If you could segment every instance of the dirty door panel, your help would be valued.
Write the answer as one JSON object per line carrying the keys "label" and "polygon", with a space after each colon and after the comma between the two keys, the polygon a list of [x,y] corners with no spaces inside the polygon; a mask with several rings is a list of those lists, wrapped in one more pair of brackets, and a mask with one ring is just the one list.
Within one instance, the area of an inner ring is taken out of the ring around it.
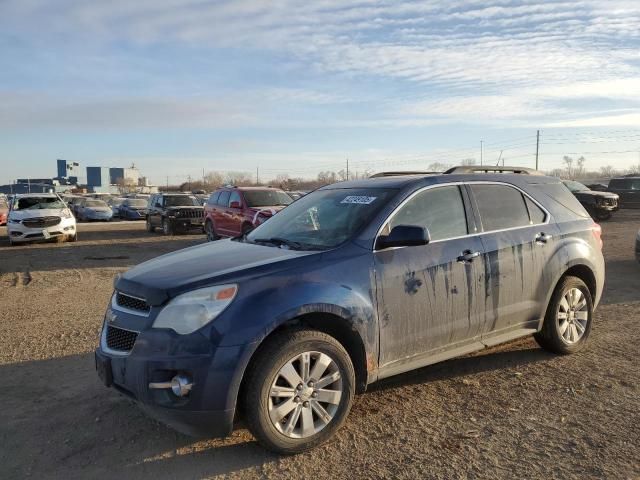
{"label": "dirty door panel", "polygon": [[546,307],[544,303],[548,289],[545,283],[544,269],[553,250],[557,232],[554,224],[544,223],[547,215],[540,208],[517,189],[504,185],[470,185],[480,215],[483,228],[487,233],[481,235],[484,252],[483,262],[486,275],[484,286],[486,321],[484,328],[485,334],[525,328],[535,328]]}
{"label": "dirty door panel", "polygon": [[376,265],[380,322],[381,366],[405,358],[479,336],[484,322],[484,313],[478,300],[483,300],[482,277],[484,266],[480,258],[465,264],[458,262],[458,257],[466,250],[480,251],[482,245],[476,236],[436,243],[420,247],[413,247],[376,252]]}
{"label": "dirty door panel", "polygon": [[[379,314],[381,323],[380,332],[381,366],[475,337],[480,335],[484,320],[484,312],[476,294],[482,292],[483,265],[481,254],[482,244],[478,237],[468,235],[468,217],[460,186],[443,186],[424,190],[416,194],[393,216],[381,234],[388,234],[393,227],[399,225],[416,225],[426,227],[431,234],[431,243],[425,246],[409,247],[376,251],[375,256]],[[463,254],[476,252],[479,256],[466,261],[460,258]]]}

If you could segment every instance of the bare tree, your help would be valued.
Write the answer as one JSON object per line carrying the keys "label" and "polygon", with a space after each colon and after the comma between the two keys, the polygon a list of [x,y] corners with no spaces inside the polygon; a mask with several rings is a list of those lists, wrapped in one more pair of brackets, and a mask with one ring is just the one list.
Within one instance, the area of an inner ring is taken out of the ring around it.
{"label": "bare tree", "polygon": [[564,156],[563,158],[563,162],[564,162],[567,168],[567,177],[571,179],[573,179],[573,162],[574,162],[573,158],[568,156]]}
{"label": "bare tree", "polygon": [[468,159],[463,159],[460,163],[460,165],[465,166],[475,166],[476,164],[476,159],[474,158],[466,158]]}
{"label": "bare tree", "polygon": [[252,174],[245,172],[226,172],[224,176],[224,183],[237,186],[249,186],[254,185],[254,182]]}
{"label": "bare tree", "polygon": [[220,172],[210,171],[205,175],[204,179],[205,190],[212,190],[222,185],[224,181],[224,177]]}
{"label": "bare tree", "polygon": [[604,177],[612,177],[616,175],[617,173],[616,169],[612,166],[611,165],[608,165],[600,167],[600,175]]}
{"label": "bare tree", "polygon": [[627,172],[630,174],[635,175],[640,175],[640,163],[639,163],[629,168]]}
{"label": "bare tree", "polygon": [[442,172],[447,170],[452,166],[450,165],[445,163],[440,162],[436,162],[429,164],[427,168],[429,170],[427,171],[438,172]]}
{"label": "bare tree", "polygon": [[577,166],[576,170],[575,175],[576,176],[580,178],[583,176],[584,172],[584,165],[586,161],[585,157],[584,156],[580,156],[577,160]]}

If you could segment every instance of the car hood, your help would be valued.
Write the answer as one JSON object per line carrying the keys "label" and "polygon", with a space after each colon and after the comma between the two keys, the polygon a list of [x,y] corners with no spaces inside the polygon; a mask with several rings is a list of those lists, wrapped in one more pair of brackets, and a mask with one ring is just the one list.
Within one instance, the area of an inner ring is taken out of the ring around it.
{"label": "car hood", "polygon": [[608,192],[590,191],[583,191],[573,192],[577,199],[581,199],[581,198],[585,199],[606,198],[612,198],[616,199],[620,197],[617,194]]}
{"label": "car hood", "polygon": [[251,269],[272,265],[277,268],[286,268],[285,264],[300,258],[320,253],[316,251],[298,251],[233,241],[228,239],[200,245],[164,255],[143,263],[121,275],[116,282],[116,289],[133,296],[146,299],[150,305],[160,305],[170,298],[189,290],[215,284],[220,281],[232,281],[229,276],[246,274]]}
{"label": "car hood", "polygon": [[85,210],[92,212],[100,213],[103,212],[105,213],[110,212],[112,211],[110,207],[85,207]]}
{"label": "car hood", "polygon": [[63,217],[63,213],[65,209],[38,209],[36,210],[17,210],[11,211],[10,215],[12,219],[21,220],[31,218],[35,218],[51,216],[56,216]]}

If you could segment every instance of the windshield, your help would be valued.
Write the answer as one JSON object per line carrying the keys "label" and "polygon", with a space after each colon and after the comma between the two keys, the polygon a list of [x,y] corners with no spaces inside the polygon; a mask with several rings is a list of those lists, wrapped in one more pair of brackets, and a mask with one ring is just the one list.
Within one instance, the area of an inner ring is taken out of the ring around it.
{"label": "windshield", "polygon": [[20,198],[15,200],[13,206],[13,210],[25,210],[48,209],[62,209],[67,207],[63,201],[56,197],[27,197],[25,198]]}
{"label": "windshield", "polygon": [[[390,189],[331,189],[316,191],[296,201],[247,235],[247,241],[259,243],[271,243],[278,246],[286,245],[302,249],[326,249],[335,247],[351,238],[372,219],[397,191]],[[263,242],[270,239],[275,240],[271,242]]]}
{"label": "windshield", "polygon": [[293,202],[292,198],[283,191],[275,190],[248,190],[243,192],[246,202],[249,207],[283,206],[289,205]]}
{"label": "windshield", "polygon": [[589,188],[579,182],[575,181],[564,181],[564,183],[571,192],[587,191],[591,190]]}
{"label": "windshield", "polygon": [[133,207],[145,207],[147,206],[147,202],[146,200],[138,199],[132,199],[125,202],[124,203],[125,205]]}
{"label": "windshield", "polygon": [[85,203],[85,207],[94,207],[96,208],[101,207],[106,208],[107,206],[105,202],[104,201],[96,200],[90,200]]}
{"label": "windshield", "polygon": [[165,207],[193,206],[198,206],[200,205],[196,198],[192,196],[166,196],[164,202]]}

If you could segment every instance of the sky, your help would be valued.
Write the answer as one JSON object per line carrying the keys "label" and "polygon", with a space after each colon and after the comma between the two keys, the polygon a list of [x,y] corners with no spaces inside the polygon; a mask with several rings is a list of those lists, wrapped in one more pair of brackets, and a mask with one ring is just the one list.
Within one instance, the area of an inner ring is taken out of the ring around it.
{"label": "sky", "polygon": [[83,1],[75,0],[1,0],[0,15],[0,185],[21,177],[54,177],[59,157],[86,166],[136,166],[156,184],[177,183],[202,176],[202,171],[257,171],[263,181],[279,175],[315,177],[318,171],[344,169],[348,158],[351,171],[427,168],[433,162],[453,164],[471,158],[494,164],[501,155],[507,164],[535,167],[536,133],[540,129],[540,169],[560,168],[563,156],[584,157],[589,170],[608,165],[623,169],[640,163],[640,4],[637,0],[564,1],[460,0],[385,1],[361,0],[272,1],[136,0]]}

